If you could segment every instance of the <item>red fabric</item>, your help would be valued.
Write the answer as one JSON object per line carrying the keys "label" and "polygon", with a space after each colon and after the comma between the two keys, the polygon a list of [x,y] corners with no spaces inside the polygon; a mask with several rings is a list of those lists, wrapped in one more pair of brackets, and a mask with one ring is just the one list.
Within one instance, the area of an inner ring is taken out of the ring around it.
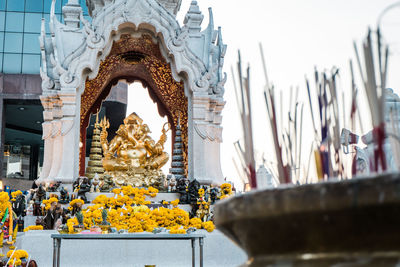
{"label": "red fabric", "polygon": [[379,164],[381,167],[382,171],[386,171],[387,167],[386,164],[386,160],[383,148],[384,144],[385,136],[385,126],[383,122],[379,127],[374,127],[373,132],[374,140],[377,145],[374,152],[374,161],[375,171],[378,172],[379,170]]}

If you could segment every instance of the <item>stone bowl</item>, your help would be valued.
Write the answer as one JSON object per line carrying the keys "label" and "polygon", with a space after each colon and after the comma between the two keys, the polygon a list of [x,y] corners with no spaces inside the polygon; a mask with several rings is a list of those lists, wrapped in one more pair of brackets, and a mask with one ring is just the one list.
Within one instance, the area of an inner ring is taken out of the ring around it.
{"label": "stone bowl", "polygon": [[249,259],[245,266],[332,266],[336,264],[348,264],[342,266],[396,266],[400,261],[400,174],[384,174],[378,176],[339,181],[337,180],[300,186],[282,186],[275,189],[257,190],[221,201],[214,207],[215,221],[217,228],[230,238],[239,246],[247,252]]}

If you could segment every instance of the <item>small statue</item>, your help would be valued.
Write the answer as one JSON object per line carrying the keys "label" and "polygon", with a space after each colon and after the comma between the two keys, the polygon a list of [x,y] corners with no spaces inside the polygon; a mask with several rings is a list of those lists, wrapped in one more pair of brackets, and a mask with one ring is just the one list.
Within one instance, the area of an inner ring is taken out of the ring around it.
{"label": "small statue", "polygon": [[79,188],[81,181],[84,177],[85,176],[79,176],[73,183],[72,188],[73,186],[73,192],[77,192],[79,189]]}
{"label": "small statue", "polygon": [[49,209],[45,212],[45,215],[43,219],[44,225],[44,229],[49,230],[54,229],[54,225],[60,216],[60,212],[58,211],[57,210],[58,203],[56,201],[49,204],[51,205]]}
{"label": "small statue", "polygon": [[61,185],[61,181],[57,181],[57,182],[50,185],[47,189],[48,192],[56,192],[60,186]]}
{"label": "small statue", "polygon": [[209,191],[210,197],[209,195],[211,202],[211,204],[215,204],[216,200],[218,199],[219,193],[219,188],[217,187],[212,187],[209,189],[210,193]]}
{"label": "small statue", "polygon": [[27,201],[29,202],[34,199],[36,191],[35,189],[29,189],[27,197]]}
{"label": "small statue", "polygon": [[67,204],[69,201],[69,194],[67,190],[66,191],[65,187],[61,187],[60,194],[60,198],[59,203],[62,204]]}
{"label": "small statue", "polygon": [[170,177],[168,187],[168,192],[175,192],[176,190],[176,188],[177,182],[174,174],[171,174]]}
{"label": "small statue", "polygon": [[200,202],[199,207],[196,212],[196,217],[200,219],[204,222],[206,221],[207,217],[207,216],[209,213],[209,209],[208,204],[204,204],[203,202]]}
{"label": "small statue", "polygon": [[189,194],[189,200],[190,204],[196,204],[199,197],[199,196],[198,192],[200,188],[200,184],[196,179],[191,182],[190,183],[188,188]]}
{"label": "small statue", "polygon": [[26,215],[29,216],[33,216],[33,206],[34,202],[35,201],[31,200],[27,203],[29,203],[27,208],[26,211]]}
{"label": "small statue", "polygon": [[189,204],[189,199],[188,186],[189,182],[188,179],[184,178],[177,180],[176,193],[177,191],[180,195],[180,203],[183,204]]}
{"label": "small statue", "polygon": [[207,215],[205,221],[214,221],[214,215],[213,210],[209,210]]}
{"label": "small statue", "polygon": [[12,209],[15,213],[18,218],[26,216],[26,205],[25,196],[22,194],[21,194],[17,196],[15,201],[12,202]]}
{"label": "small statue", "polygon": [[35,200],[39,202],[40,204],[46,197],[46,193],[45,189],[44,189],[42,184],[39,184],[39,187],[36,189]]}
{"label": "small statue", "polygon": [[113,189],[114,185],[112,178],[112,176],[108,175],[104,175],[103,180],[99,185],[101,193],[102,192],[109,192]]}
{"label": "small statue", "polygon": [[33,204],[33,215],[36,216],[42,216],[41,202],[39,202],[35,200],[35,202]]}
{"label": "small statue", "polygon": [[100,192],[99,186],[100,180],[98,172],[97,174],[96,172],[92,180],[92,186],[94,186],[94,190],[92,191],[96,192]]}
{"label": "small statue", "polygon": [[77,196],[77,197],[81,199],[86,203],[87,201],[86,195],[85,194],[90,191],[90,187],[91,187],[89,180],[87,177],[79,177],[79,184],[77,188],[76,186]]}

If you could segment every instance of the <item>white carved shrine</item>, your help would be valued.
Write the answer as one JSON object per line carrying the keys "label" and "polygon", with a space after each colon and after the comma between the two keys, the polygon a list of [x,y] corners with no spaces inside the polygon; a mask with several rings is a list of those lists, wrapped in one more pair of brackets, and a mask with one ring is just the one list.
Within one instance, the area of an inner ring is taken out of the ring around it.
{"label": "white carved shrine", "polygon": [[[160,101],[170,122],[176,125],[178,116],[183,116],[183,126],[186,130],[186,166],[188,177],[206,184],[224,182],[220,164],[220,144],[222,140],[221,113],[225,103],[223,98],[226,75],[222,70],[226,48],[222,41],[221,29],[214,29],[213,16],[209,8],[209,25],[202,31],[201,27],[203,16],[196,1],[192,1],[181,28],[176,18],[182,0],[87,0],[91,23],[82,16],[82,9],[77,0],[69,0],[62,10],[65,23],[60,23],[55,14],[55,0],[53,0],[49,22],[42,20],[42,32],[40,38],[42,61],[41,73],[42,81],[42,94],[41,99],[44,109],[43,137],[45,141],[43,169],[39,181],[49,182],[54,180],[70,183],[82,173],[82,160],[85,156],[84,144],[88,115],[95,113],[114,81],[119,79],[144,81]],[[156,67],[167,74],[171,73],[174,81],[164,84],[158,80],[158,72],[150,72]],[[177,103],[186,109],[177,114],[178,110],[173,110]],[[46,35],[45,22],[49,25],[50,35]],[[121,61],[128,57],[134,58],[135,62]]]}

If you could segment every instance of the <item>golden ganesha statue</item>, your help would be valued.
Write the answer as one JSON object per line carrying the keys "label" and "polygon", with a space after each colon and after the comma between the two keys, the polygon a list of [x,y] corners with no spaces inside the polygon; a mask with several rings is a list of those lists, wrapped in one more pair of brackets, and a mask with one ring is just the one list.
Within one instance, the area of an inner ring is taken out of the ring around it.
{"label": "golden ganesha statue", "polygon": [[102,130],[100,137],[104,157],[103,160],[103,167],[105,171],[104,175],[111,175],[115,184],[120,186],[125,184],[138,187],[141,186],[159,186],[162,182],[164,176],[160,168],[167,163],[169,156],[164,150],[164,144],[167,138],[166,133],[171,128],[169,123],[164,124],[159,142],[156,142],[149,136],[150,130],[147,124],[144,124],[142,119],[135,113],[133,113],[124,119],[123,123],[116,132],[116,135],[109,143],[107,139],[108,134],[107,129],[110,125],[108,120],[105,117],[100,123]]}

